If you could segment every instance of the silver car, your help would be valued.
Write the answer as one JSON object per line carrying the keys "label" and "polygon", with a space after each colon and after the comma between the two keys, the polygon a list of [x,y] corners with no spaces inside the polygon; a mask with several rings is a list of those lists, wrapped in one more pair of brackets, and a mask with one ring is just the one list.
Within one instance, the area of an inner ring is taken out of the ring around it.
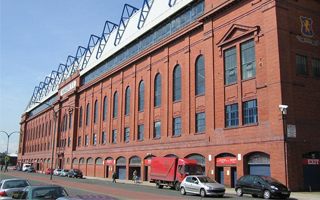
{"label": "silver car", "polygon": [[223,197],[225,193],[225,186],[213,180],[209,177],[202,175],[194,175],[190,176],[187,176],[182,182],[180,186],[180,191],[183,196],[187,193],[200,194],[202,198],[203,197],[211,195],[221,197]]}
{"label": "silver car", "polygon": [[0,200],[7,199],[11,199],[13,193],[21,191],[27,186],[31,185],[30,184],[27,180],[23,179],[4,179],[0,181]]}

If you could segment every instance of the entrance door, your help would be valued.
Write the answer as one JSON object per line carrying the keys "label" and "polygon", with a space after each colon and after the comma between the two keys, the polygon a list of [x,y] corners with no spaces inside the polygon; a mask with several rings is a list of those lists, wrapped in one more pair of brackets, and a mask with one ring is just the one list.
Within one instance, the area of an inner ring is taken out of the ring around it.
{"label": "entrance door", "polygon": [[110,166],[106,165],[105,178],[106,178],[110,177],[108,176],[109,174],[109,167]]}
{"label": "entrance door", "polygon": [[149,167],[147,166],[145,166],[144,175],[144,181],[148,181],[148,175]]}
{"label": "entrance door", "polygon": [[303,167],[304,185],[304,189],[307,191],[320,191],[320,165],[304,165]]}
{"label": "entrance door", "polygon": [[127,179],[126,178],[126,167],[124,166],[117,166],[116,170],[118,179],[123,180]]}
{"label": "entrance door", "polygon": [[218,167],[217,171],[218,179],[217,179],[220,184],[224,184],[224,168],[222,167]]}
{"label": "entrance door", "polygon": [[129,167],[129,180],[133,180],[133,172],[136,170],[138,178],[139,180],[141,177],[141,167]]}
{"label": "entrance door", "polygon": [[237,172],[236,167],[231,167],[231,187],[234,188],[236,184],[237,180]]}

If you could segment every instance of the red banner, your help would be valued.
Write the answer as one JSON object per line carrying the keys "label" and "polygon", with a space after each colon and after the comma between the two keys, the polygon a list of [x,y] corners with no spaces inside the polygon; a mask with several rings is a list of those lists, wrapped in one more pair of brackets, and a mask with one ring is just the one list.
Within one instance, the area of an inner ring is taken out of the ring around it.
{"label": "red banner", "polygon": [[114,160],[108,159],[110,160],[104,160],[104,164],[107,165],[114,165]]}
{"label": "red banner", "polygon": [[303,164],[306,165],[320,165],[320,159],[303,159]]}
{"label": "red banner", "polygon": [[216,158],[216,165],[224,166],[235,165],[236,165],[237,161],[236,157],[223,157],[219,158]]}
{"label": "red banner", "polygon": [[151,159],[145,159],[144,161],[144,165],[147,166],[151,165]]}

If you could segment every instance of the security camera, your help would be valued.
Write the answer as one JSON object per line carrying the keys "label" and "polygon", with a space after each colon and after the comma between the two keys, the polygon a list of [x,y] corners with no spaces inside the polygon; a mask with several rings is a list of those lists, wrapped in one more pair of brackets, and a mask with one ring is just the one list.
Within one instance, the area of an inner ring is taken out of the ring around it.
{"label": "security camera", "polygon": [[287,113],[288,105],[279,105],[279,108],[282,113],[285,114]]}

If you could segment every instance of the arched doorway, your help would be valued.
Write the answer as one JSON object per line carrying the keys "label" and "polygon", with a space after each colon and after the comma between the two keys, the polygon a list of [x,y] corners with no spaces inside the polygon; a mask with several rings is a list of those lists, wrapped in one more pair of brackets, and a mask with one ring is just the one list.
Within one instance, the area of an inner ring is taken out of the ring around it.
{"label": "arched doorway", "polygon": [[163,157],[173,157],[177,158],[179,157],[174,154],[168,154]]}
{"label": "arched doorway", "polygon": [[271,175],[270,168],[270,155],[263,152],[254,152],[245,156],[245,161],[247,165],[246,170],[247,168],[247,173],[251,175],[258,175],[269,176]]}
{"label": "arched doorway", "polygon": [[123,180],[127,179],[126,178],[126,159],[123,157],[119,157],[116,161],[116,172],[118,179]]}
{"label": "arched doorway", "polygon": [[215,173],[216,171],[215,177],[218,182],[222,184],[224,184],[228,186],[234,187],[236,183],[237,177],[237,170],[236,166],[237,162],[236,156],[230,153],[221,153],[215,157]]}
{"label": "arched doorway", "polygon": [[77,158],[73,158],[72,163],[72,164],[71,168],[76,169],[78,169],[78,159]]}
{"label": "arched doorway", "polygon": [[307,191],[319,191],[320,189],[320,152],[318,151],[314,151],[316,152],[310,152],[303,154],[303,169],[304,189]]}
{"label": "arched doorway", "polygon": [[93,163],[94,165],[93,160],[93,158],[89,157],[86,162],[86,175],[89,176],[93,177],[94,175],[94,167]]}
{"label": "arched doorway", "polygon": [[200,154],[199,154],[193,153],[195,154],[191,154],[185,157],[185,158],[195,160],[197,161],[197,164],[201,166],[203,174],[204,175],[206,174],[206,170],[205,165],[206,165],[205,161],[205,157]]}
{"label": "arched doorway", "polygon": [[149,178],[151,167],[152,157],[156,157],[153,155],[148,155],[148,156],[144,158],[144,179],[142,180],[146,181],[150,181]]}
{"label": "arched doorway", "polygon": [[83,157],[82,156],[79,160],[79,170],[81,170],[82,171],[84,175],[88,175],[86,173],[86,165],[85,161]]}
{"label": "arched doorway", "polygon": [[141,177],[141,158],[137,156],[134,156],[129,159],[129,180],[133,180],[133,172],[136,171],[137,173],[137,175],[140,179]]}
{"label": "arched doorway", "polygon": [[104,177],[104,169],[103,162],[102,158],[98,157],[97,159],[96,157],[95,164],[95,176],[98,177]]}
{"label": "arched doorway", "polygon": [[105,178],[111,177],[113,171],[112,167],[113,169],[114,163],[114,159],[110,157],[109,157],[105,159],[105,168],[106,166],[105,174]]}

